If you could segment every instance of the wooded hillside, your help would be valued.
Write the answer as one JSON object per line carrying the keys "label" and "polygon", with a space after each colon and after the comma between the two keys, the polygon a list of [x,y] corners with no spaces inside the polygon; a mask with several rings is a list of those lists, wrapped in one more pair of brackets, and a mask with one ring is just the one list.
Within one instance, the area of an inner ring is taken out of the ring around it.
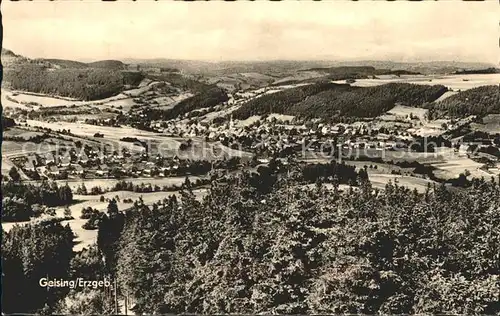
{"label": "wooded hillside", "polygon": [[162,119],[167,120],[176,118],[186,113],[199,109],[209,108],[219,104],[228,100],[228,96],[226,92],[222,89],[216,87],[212,87],[199,92],[193,96],[181,101],[177,104],[171,109],[166,110],[150,109],[149,108],[145,109],[143,113],[150,119]]}
{"label": "wooded hillside", "polygon": [[138,85],[143,78],[141,73],[125,72],[114,70],[90,68],[72,68],[50,69],[40,65],[34,64],[24,64],[17,67],[11,68],[5,71],[3,80],[8,84],[11,89],[68,97],[84,100],[94,100],[106,98],[117,94],[123,90],[125,85]]}
{"label": "wooded hillside", "polygon": [[375,117],[392,108],[397,103],[410,106],[418,106],[435,100],[448,90],[445,86],[437,85],[431,86],[402,83],[393,83],[372,87],[354,87],[346,84],[318,83],[316,84],[289,89],[256,98],[246,103],[232,114],[235,118],[244,119],[254,115],[261,115],[271,113],[278,113],[310,118],[322,118],[326,120],[330,120],[341,117]]}
{"label": "wooded hillside", "polygon": [[461,117],[471,115],[479,115],[481,116],[489,114],[496,114],[500,113],[500,85],[490,85],[488,86],[482,86],[464,91],[449,97],[441,101],[429,105],[429,107],[437,111],[440,111],[454,117]]}

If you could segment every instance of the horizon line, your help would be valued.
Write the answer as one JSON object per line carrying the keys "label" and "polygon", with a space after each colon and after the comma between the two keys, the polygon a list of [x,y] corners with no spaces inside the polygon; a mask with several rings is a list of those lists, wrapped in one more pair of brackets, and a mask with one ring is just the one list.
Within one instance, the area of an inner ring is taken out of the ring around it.
{"label": "horizon line", "polygon": [[48,59],[64,60],[87,63],[110,60],[120,61],[126,63],[123,61],[144,61],[165,60],[174,61],[197,62],[211,63],[214,64],[231,62],[236,63],[254,63],[277,62],[351,62],[387,62],[407,64],[430,63],[470,63],[487,64],[496,67],[500,67],[500,60],[496,63],[489,61],[450,59],[442,59],[420,60],[417,59],[403,60],[401,58],[387,59],[348,58],[344,59],[337,57],[328,57],[309,59],[297,58],[299,59],[292,59],[280,58],[274,59],[270,58],[242,59],[196,59],[167,57],[133,57],[111,58],[63,58],[41,57],[30,57],[26,55],[18,53],[6,47],[2,47],[2,50],[7,50],[18,56],[20,56],[34,60],[50,60]]}

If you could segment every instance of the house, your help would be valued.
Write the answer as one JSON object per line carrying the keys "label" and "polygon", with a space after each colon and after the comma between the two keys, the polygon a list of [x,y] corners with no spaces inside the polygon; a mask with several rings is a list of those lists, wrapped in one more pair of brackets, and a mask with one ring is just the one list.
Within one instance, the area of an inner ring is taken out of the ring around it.
{"label": "house", "polygon": [[71,159],[70,156],[62,156],[64,157],[60,158],[59,162],[59,166],[62,167],[69,167],[71,163]]}
{"label": "house", "polygon": [[27,162],[30,162],[34,165],[32,166],[37,166],[38,164],[38,160],[36,156],[32,155],[27,157]]}
{"label": "house", "polygon": [[56,162],[54,155],[51,153],[47,153],[45,156],[45,164],[47,165],[51,164],[55,164],[55,160]]}
{"label": "house", "polygon": [[37,168],[36,167],[36,171],[40,174],[46,174],[47,172],[47,168],[45,166],[41,166]]}
{"label": "house", "polygon": [[85,164],[89,161],[89,160],[88,156],[84,153],[82,153],[79,157],[78,162]]}
{"label": "house", "polygon": [[140,176],[146,167],[145,168],[145,163],[142,162],[138,162],[134,164],[133,168],[133,172],[135,175]]}
{"label": "house", "polygon": [[77,164],[73,166],[73,170],[72,172],[73,174],[82,175],[84,172],[84,170],[82,166],[78,164]]}
{"label": "house", "polygon": [[34,165],[32,160],[28,160],[24,165],[24,169],[30,171],[35,171],[35,165]]}
{"label": "house", "polygon": [[397,148],[397,143],[393,141],[388,141],[390,142],[385,142],[384,146],[386,146],[383,148],[390,150]]}
{"label": "house", "polygon": [[131,172],[134,166],[134,164],[132,163],[125,163],[121,165],[121,171],[125,173]]}
{"label": "house", "polygon": [[155,164],[152,162],[147,162],[144,167],[143,172],[148,175],[150,175],[154,169],[155,168]]}
{"label": "house", "polygon": [[467,154],[467,153],[469,150],[470,145],[468,144],[461,144],[458,149],[459,153],[463,154]]}
{"label": "house", "polygon": [[106,175],[107,175],[109,171],[109,167],[105,164],[101,164],[100,166],[99,164],[98,171],[97,169],[96,174],[101,176]]}
{"label": "house", "polygon": [[59,169],[57,166],[53,165],[48,168],[48,173],[51,175],[56,176],[60,174]]}

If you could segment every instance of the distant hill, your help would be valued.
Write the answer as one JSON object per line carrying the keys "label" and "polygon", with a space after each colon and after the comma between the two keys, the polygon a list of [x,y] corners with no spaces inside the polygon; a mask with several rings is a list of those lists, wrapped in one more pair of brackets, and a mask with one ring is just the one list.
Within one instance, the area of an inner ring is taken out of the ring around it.
{"label": "distant hill", "polygon": [[497,68],[492,67],[484,69],[465,70],[460,70],[455,72],[454,74],[499,74],[500,72],[500,68]]}
{"label": "distant hill", "polygon": [[8,49],[2,48],[1,55],[1,60],[3,68],[6,68],[20,64],[25,63],[29,60],[28,59],[22,56],[16,54]]}
{"label": "distant hill", "polygon": [[99,68],[68,68],[52,69],[39,64],[32,64],[28,63],[4,71],[4,80],[11,89],[59,96],[70,97],[82,100],[97,100],[113,96],[123,91],[128,86],[137,86],[143,79],[143,74]]}
{"label": "distant hill", "polygon": [[254,115],[260,115],[274,113],[286,114],[310,118],[321,118],[328,120],[358,117],[375,117],[394,107],[396,103],[412,106],[418,106],[435,100],[447,91],[446,87],[439,85],[429,86],[404,83],[393,83],[372,87],[354,87],[346,84],[318,83],[317,84],[289,89],[256,98],[244,104],[233,113],[233,118],[244,119]]}
{"label": "distant hill", "polygon": [[41,63],[48,63],[46,64],[50,67],[57,68],[86,68],[89,66],[85,63],[84,63],[76,61],[61,59],[39,59],[35,60]]}
{"label": "distant hill", "polygon": [[5,48],[2,48],[1,54],[3,58],[3,56],[17,57],[19,55],[17,55],[13,52],[12,51]]}
{"label": "distant hill", "polygon": [[2,61],[4,67],[8,67],[12,65],[24,63],[38,64],[46,67],[58,69],[65,68],[74,68],[78,69],[87,68],[100,68],[116,70],[123,70],[127,69],[127,65],[122,62],[118,60],[105,60],[93,62],[86,63],[72,60],[62,59],[40,58],[34,59],[30,59],[20,55],[16,54],[10,50],[3,48],[1,53]]}
{"label": "distant hill", "polygon": [[120,61],[116,60],[106,60],[87,63],[80,62],[71,60],[59,59],[37,59],[38,62],[43,63],[47,63],[55,68],[96,68],[116,70],[123,70],[128,69],[126,65]]}
{"label": "distant hill", "polygon": [[472,62],[442,61],[416,62],[403,62],[383,61],[365,60],[363,61],[356,61],[334,62],[333,61],[332,66],[371,66],[380,69],[399,70],[403,70],[425,74],[450,74],[456,71],[467,69],[472,70],[490,68],[496,66],[488,63]]}
{"label": "distant hill", "polygon": [[272,75],[285,74],[300,71],[304,71],[317,68],[322,69],[336,67],[370,67],[391,72],[400,71],[406,71],[410,74],[420,73],[423,74],[446,74],[461,70],[467,69],[471,70],[478,69],[483,69],[496,66],[488,63],[456,62],[452,61],[410,62],[399,62],[370,60],[352,61],[318,60],[299,60],[247,61],[225,61],[219,62],[197,61],[169,59],[127,59],[123,61],[129,64],[138,65],[145,68],[150,67],[173,67],[189,73],[207,74],[214,75],[218,74],[222,75],[226,75],[234,73],[253,72]]}
{"label": "distant hill", "polygon": [[87,62],[88,67],[95,68],[101,68],[117,70],[123,70],[127,68],[127,64],[126,66],[123,62],[116,60],[101,60],[103,61],[99,61],[88,63]]}
{"label": "distant hill", "polygon": [[62,59],[31,59],[18,55],[7,49],[2,49],[3,77],[2,86],[17,90],[60,96],[69,97],[85,100],[97,100],[115,95],[123,91],[126,87],[137,86],[144,77],[140,72],[126,71],[127,66],[119,60],[107,60],[88,63]]}
{"label": "distant hill", "polygon": [[484,86],[478,87],[461,92],[444,99],[444,100],[429,105],[433,110],[441,112],[454,117],[461,117],[471,115],[479,115],[481,116],[489,114],[500,114],[500,85],[490,85],[488,86]]}
{"label": "distant hill", "polygon": [[355,79],[362,79],[375,76],[382,75],[419,75],[419,72],[415,72],[403,70],[378,69],[372,66],[337,66],[339,67],[319,68],[312,68],[299,71],[310,71],[323,72],[328,74],[328,78],[332,80]]}

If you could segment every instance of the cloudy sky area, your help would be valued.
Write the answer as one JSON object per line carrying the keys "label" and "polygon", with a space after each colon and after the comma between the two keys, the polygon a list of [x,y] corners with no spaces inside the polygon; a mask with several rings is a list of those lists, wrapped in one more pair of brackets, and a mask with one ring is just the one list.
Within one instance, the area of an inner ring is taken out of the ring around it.
{"label": "cloudy sky area", "polygon": [[405,61],[454,60],[498,63],[500,59],[499,40],[499,28],[500,6],[496,0],[480,2],[444,1],[430,2],[334,1],[312,2],[308,1],[278,2],[134,2],[130,1],[106,2],[89,1],[19,2],[3,1],[1,5],[3,17],[4,35],[3,46],[28,57],[61,58],[83,60],[138,58],[168,58],[214,60],[272,60],[280,59],[299,60],[326,59],[339,60],[368,59]]}

